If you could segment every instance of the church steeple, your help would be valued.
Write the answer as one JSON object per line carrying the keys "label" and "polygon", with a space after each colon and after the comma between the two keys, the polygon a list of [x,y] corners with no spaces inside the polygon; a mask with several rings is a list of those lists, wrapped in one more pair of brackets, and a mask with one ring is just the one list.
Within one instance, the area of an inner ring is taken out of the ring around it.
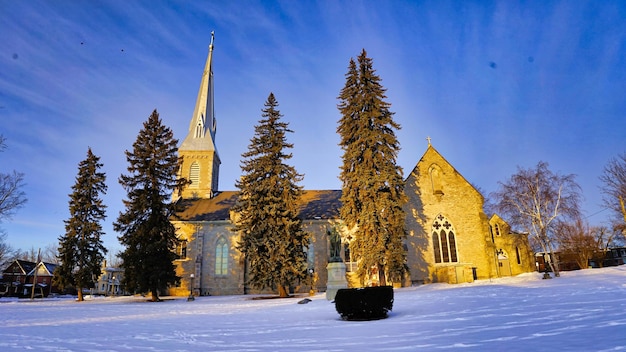
{"label": "church steeple", "polygon": [[191,184],[182,191],[182,198],[212,198],[218,190],[218,181],[220,161],[215,144],[216,122],[214,111],[212,57],[214,45],[214,32],[211,32],[211,41],[209,47],[209,51],[202,76],[194,110],[191,120],[188,133],[179,148],[179,154],[183,159],[180,176],[190,180]]}
{"label": "church steeple", "polygon": [[214,32],[212,32],[211,42],[209,46],[209,51],[202,77],[197,97],[195,106],[187,136],[179,149],[206,149],[215,150],[215,144],[216,120],[214,114],[213,79],[212,64],[212,59],[214,36]]}

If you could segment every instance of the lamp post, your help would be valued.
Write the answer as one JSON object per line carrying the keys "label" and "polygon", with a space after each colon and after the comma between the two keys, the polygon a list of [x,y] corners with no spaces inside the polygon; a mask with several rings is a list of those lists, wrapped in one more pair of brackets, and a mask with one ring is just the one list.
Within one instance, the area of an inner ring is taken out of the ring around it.
{"label": "lamp post", "polygon": [[308,271],[310,283],[311,285],[309,293],[310,296],[313,296],[315,291],[314,290],[315,283],[314,274],[314,268],[309,268]]}
{"label": "lamp post", "polygon": [[187,300],[188,301],[194,301],[193,290],[193,286],[194,274],[190,274],[190,283],[189,292],[190,290],[189,296]]}

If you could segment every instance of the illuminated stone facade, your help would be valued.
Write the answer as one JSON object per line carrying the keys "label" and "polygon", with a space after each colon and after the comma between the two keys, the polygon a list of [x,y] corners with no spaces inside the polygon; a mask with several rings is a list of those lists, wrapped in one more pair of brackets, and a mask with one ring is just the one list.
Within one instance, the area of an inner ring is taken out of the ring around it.
{"label": "illuminated stone facade", "polygon": [[[528,243],[527,236],[510,232],[509,225],[496,215],[489,219],[483,211],[484,197],[430,144],[426,151],[406,180],[405,192],[409,200],[406,207],[408,236],[407,240],[408,260],[412,283],[435,282],[472,282],[475,278],[482,279],[517,274],[534,270],[534,264]],[[492,230],[495,225],[501,230],[499,236],[492,236]],[[509,261],[502,259],[506,252]]]}
{"label": "illuminated stone facade", "polygon": [[[450,164],[431,146],[429,141],[428,149],[407,177],[405,191],[408,197],[406,227],[409,235],[406,240],[407,262],[410,273],[402,283],[393,283],[397,286],[435,282],[457,283],[502,276],[512,275],[535,270],[526,236],[512,232],[504,221],[497,216],[487,217],[483,210],[484,200],[482,195]],[[183,279],[179,287],[171,287],[170,295],[188,295],[191,289],[195,295],[221,295],[259,293],[246,285],[247,277],[247,264],[236,248],[238,236],[230,230],[236,215],[229,211],[238,199],[235,191],[218,192],[218,181],[220,160],[215,145],[216,122],[213,111],[213,89],[211,65],[213,48],[211,44],[188,134],[178,150],[183,160],[179,175],[191,181],[181,194],[175,194],[172,198],[184,205],[184,210],[171,219],[177,229],[180,244],[177,249],[177,274]],[[340,231],[345,247],[341,254],[347,265],[347,278],[351,286],[365,285],[354,277],[347,247],[352,235],[344,232],[338,217],[341,191],[335,190],[305,191],[300,204],[299,215],[303,222],[303,229],[311,235],[311,245],[308,249],[308,265],[309,279],[292,288],[294,292],[325,291],[327,277],[326,268],[329,256],[329,232]]]}

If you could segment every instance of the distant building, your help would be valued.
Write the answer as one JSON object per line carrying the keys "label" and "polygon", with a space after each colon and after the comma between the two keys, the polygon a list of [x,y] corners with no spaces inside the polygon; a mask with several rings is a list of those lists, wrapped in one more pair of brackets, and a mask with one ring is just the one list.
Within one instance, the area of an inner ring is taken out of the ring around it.
{"label": "distant building", "polygon": [[121,295],[125,292],[122,290],[121,283],[123,276],[123,268],[108,266],[105,259],[102,264],[101,274],[97,279],[94,285],[94,287],[91,291],[93,294],[110,296]]}
{"label": "distant building", "polygon": [[[408,197],[406,226],[408,233],[405,245],[410,273],[403,282],[394,284],[404,286],[415,284],[437,282],[459,283],[482,279],[514,275],[535,270],[535,265],[526,234],[512,232],[507,223],[496,215],[489,217],[483,212],[484,198],[428,141],[427,149],[407,178],[405,190]],[[188,133],[179,148],[179,156],[183,158],[179,176],[192,181],[180,194],[173,194],[173,200],[181,203],[186,208],[171,219],[178,230],[177,274],[183,278],[179,287],[172,287],[169,294],[188,295],[191,289],[195,295],[218,295],[243,294],[257,292],[247,286],[247,261],[236,249],[239,236],[230,230],[237,217],[231,210],[239,194],[235,191],[219,192],[218,185],[220,159],[215,145],[216,123],[214,112],[212,62],[213,42],[211,42],[194,111]],[[357,285],[349,270],[354,266],[347,245],[354,237],[346,232],[339,218],[341,190],[306,190],[301,200],[299,215],[303,222],[303,229],[311,235],[311,244],[308,249],[308,270],[315,279],[292,289],[307,292],[312,284],[319,291],[325,291],[327,277],[326,268],[329,256],[329,233],[335,230],[340,232],[344,249],[341,254],[348,267],[348,278],[352,284]]]}
{"label": "distant building", "polygon": [[[52,285],[52,277],[57,264],[47,263],[42,261],[38,263],[22,260],[15,260],[2,272],[2,280],[0,283],[0,296],[25,297],[46,297],[51,293],[59,293],[60,291]],[[33,291],[33,283],[35,286]]]}

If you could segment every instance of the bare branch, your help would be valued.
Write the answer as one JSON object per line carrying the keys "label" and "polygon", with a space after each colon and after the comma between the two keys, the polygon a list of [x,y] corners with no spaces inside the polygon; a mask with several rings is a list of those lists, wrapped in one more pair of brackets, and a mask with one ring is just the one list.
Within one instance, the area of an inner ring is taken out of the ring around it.
{"label": "bare branch", "polygon": [[10,219],[16,210],[23,206],[26,202],[25,194],[21,189],[24,185],[23,178],[24,180],[24,174],[13,171],[13,174],[8,174],[0,173],[0,222],[6,219]]}
{"label": "bare branch", "polygon": [[[558,243],[555,230],[557,221],[579,217],[580,186],[575,182],[575,175],[561,175],[551,172],[548,168],[548,164],[540,161],[535,168],[531,169],[518,168],[517,173],[511,176],[509,180],[500,183],[499,190],[490,194],[495,210],[505,217],[512,226],[521,228],[532,236],[544,251],[553,251],[554,244]],[[553,268],[554,272],[558,275],[558,268]]]}

